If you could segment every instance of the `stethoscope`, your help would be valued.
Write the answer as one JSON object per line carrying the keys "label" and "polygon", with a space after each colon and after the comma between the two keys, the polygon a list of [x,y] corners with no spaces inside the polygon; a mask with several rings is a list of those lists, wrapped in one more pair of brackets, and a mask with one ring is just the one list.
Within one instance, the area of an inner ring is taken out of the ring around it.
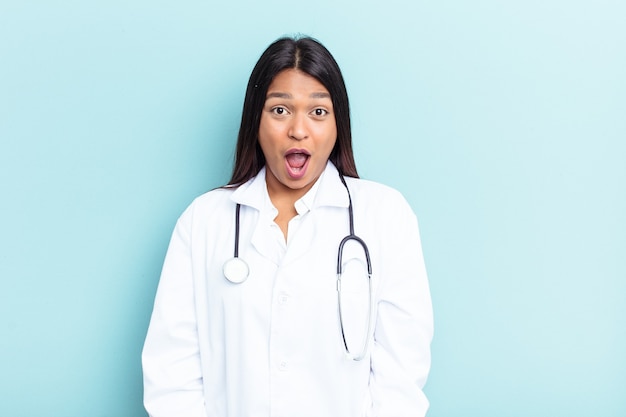
{"label": "stethoscope", "polygon": [[[345,236],[341,241],[338,248],[337,263],[337,282],[338,304],[338,312],[342,338],[346,354],[351,359],[355,361],[360,361],[366,356],[371,337],[372,327],[373,296],[371,275],[372,271],[370,256],[368,248],[365,242],[354,233],[354,219],[352,202],[350,192],[344,177],[340,174],[340,178],[347,192],[349,201],[348,211],[349,213],[349,235]],[[343,251],[345,244],[350,241],[357,242],[361,247],[365,255],[367,270],[369,297],[369,308],[367,326],[367,332],[363,343],[363,347],[359,354],[355,355],[350,352],[344,330],[344,324],[341,298],[341,282],[343,270]],[[226,279],[232,283],[237,284],[243,283],[249,277],[249,267],[246,261],[239,257],[240,210],[241,205],[237,203],[235,211],[235,232],[234,257],[226,261],[223,266],[223,272]]]}

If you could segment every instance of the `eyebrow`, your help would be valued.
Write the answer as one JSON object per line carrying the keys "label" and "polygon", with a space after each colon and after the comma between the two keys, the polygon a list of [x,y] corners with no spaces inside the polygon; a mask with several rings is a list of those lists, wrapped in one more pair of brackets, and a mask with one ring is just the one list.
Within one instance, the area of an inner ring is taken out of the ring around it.
{"label": "eyebrow", "polygon": [[[273,98],[278,98],[289,99],[293,98],[291,94],[287,93],[279,92],[270,92],[272,93],[268,93],[266,99]],[[329,93],[323,92],[315,92],[317,93],[313,93],[308,97],[317,99],[318,98],[329,98],[331,97]]]}
{"label": "eyebrow", "polygon": [[331,97],[329,93],[323,92],[318,92],[316,93],[312,93],[310,96],[310,98],[329,98]]}
{"label": "eyebrow", "polygon": [[283,98],[288,99],[293,97],[291,95],[287,93],[275,92],[270,92],[272,93],[268,93],[266,99],[273,98]]}

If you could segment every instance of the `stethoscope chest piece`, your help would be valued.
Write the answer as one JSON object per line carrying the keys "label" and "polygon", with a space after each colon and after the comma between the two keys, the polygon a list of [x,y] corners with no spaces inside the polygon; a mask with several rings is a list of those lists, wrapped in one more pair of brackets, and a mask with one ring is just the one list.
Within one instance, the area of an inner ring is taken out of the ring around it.
{"label": "stethoscope chest piece", "polygon": [[244,282],[248,278],[249,272],[249,268],[247,263],[242,259],[238,257],[233,257],[224,263],[223,268],[223,273],[227,280],[233,283],[238,284]]}

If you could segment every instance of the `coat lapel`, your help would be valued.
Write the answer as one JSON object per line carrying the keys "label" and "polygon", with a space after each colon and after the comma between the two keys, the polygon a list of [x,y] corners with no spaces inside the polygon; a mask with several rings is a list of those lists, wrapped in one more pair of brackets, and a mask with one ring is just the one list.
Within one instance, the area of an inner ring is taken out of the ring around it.
{"label": "coat lapel", "polygon": [[[348,207],[348,195],[345,188],[341,182],[337,168],[330,162],[328,162],[325,170],[319,180],[319,184],[310,210],[303,218],[299,229],[294,237],[291,241],[283,262],[285,265],[295,261],[305,255],[311,253],[312,244],[318,239],[324,239],[324,236],[318,236],[320,228],[317,226],[327,220],[320,211],[319,208],[329,206]],[[329,245],[337,245],[339,242],[328,242]],[[346,213],[346,220],[349,218]]]}
{"label": "coat lapel", "polygon": [[[256,251],[263,257],[277,265],[280,263],[281,254],[276,245],[275,239],[271,234],[271,223],[274,220],[270,218],[271,214],[266,208],[268,203],[268,199],[265,178],[265,168],[264,166],[255,177],[238,187],[231,197],[234,202],[242,205],[241,220],[241,237],[250,236],[250,242]],[[240,247],[245,247],[245,242],[241,241]],[[246,218],[254,220],[252,222],[243,220]],[[248,234],[242,229],[247,228]]]}
{"label": "coat lapel", "polygon": [[[249,227],[254,229],[250,238],[251,244],[260,255],[277,265],[287,264],[295,261],[309,252],[314,241],[323,237],[317,236],[318,230],[316,224],[325,220],[319,217],[319,207],[328,206],[348,207],[348,195],[345,188],[341,182],[336,168],[332,163],[328,162],[319,184],[311,209],[304,217],[297,233],[290,241],[283,259],[283,252],[272,232],[276,232],[272,228],[273,219],[271,210],[267,207],[271,207],[265,181],[265,168],[261,169],[257,176],[241,186],[232,194],[231,199],[235,202],[256,210],[256,224],[251,224],[243,221],[246,210],[242,210],[242,227]],[[242,238],[247,234],[242,229]]]}

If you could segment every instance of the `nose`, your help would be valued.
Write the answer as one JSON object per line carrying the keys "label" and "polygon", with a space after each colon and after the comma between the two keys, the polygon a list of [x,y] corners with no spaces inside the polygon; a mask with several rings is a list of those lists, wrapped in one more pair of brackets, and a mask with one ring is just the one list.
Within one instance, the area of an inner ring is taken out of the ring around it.
{"label": "nose", "polygon": [[291,139],[298,140],[303,140],[308,138],[308,132],[306,116],[302,115],[295,115],[292,119],[292,121],[290,125],[288,134]]}

